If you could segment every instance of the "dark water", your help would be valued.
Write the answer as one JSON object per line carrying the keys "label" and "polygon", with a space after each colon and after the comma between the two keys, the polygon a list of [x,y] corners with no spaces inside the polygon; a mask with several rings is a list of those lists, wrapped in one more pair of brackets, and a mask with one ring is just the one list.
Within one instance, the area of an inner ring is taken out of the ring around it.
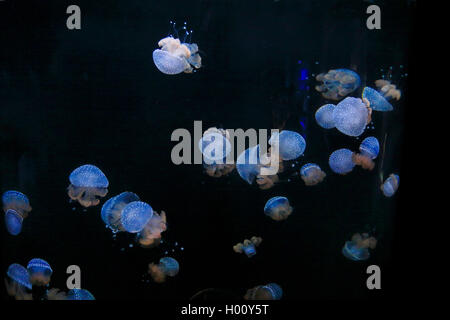
{"label": "dark water", "polygon": [[[1,273],[12,263],[26,264],[31,258],[42,257],[55,269],[50,286],[65,289],[68,265],[79,265],[82,272],[82,287],[92,292],[97,299],[187,299],[204,288],[220,288],[241,297],[252,286],[273,282],[282,285],[285,299],[367,299],[391,294],[395,260],[396,220],[402,187],[392,199],[385,198],[379,191],[379,174],[402,173],[401,167],[408,66],[408,58],[414,3],[410,1],[377,1],[382,11],[382,30],[367,30],[365,10],[370,3],[359,1],[136,1],[76,1],[82,12],[82,30],[67,31],[65,10],[71,1],[28,1],[7,0],[0,2],[2,41],[0,65],[0,178],[1,192],[11,189],[27,193],[33,208],[19,236],[10,236],[1,222]],[[234,170],[227,178],[213,179],[204,174],[201,165],[174,165],[171,160],[171,132],[180,127],[193,132],[193,120],[203,120],[203,128],[272,128],[280,120],[286,122],[285,129],[301,132],[308,143],[300,163],[315,162],[327,172],[327,178],[318,186],[306,188],[302,180],[281,183],[266,192],[245,183]],[[74,212],[66,194],[70,171],[85,163],[97,164],[108,177],[110,184],[107,199],[124,191],[133,191],[157,211],[166,210],[169,226],[160,248],[144,249],[135,245],[131,236],[119,235],[115,241],[100,218],[100,205],[83,212],[79,206]],[[351,96],[360,96],[362,88],[385,75],[392,65],[392,81],[402,90],[402,98],[390,113],[373,113],[374,129],[368,129],[358,140],[318,126],[313,118],[316,109],[327,102],[315,89],[314,74],[341,67],[354,69],[361,77],[361,87]],[[168,76],[158,72],[150,57],[159,40],[168,34],[170,20],[187,23],[194,31],[192,42],[199,43],[204,65],[197,73]],[[355,151],[364,137],[374,134],[381,142],[388,132],[383,166],[380,170],[381,158],[372,172],[357,168],[345,177],[331,173],[327,162],[330,152],[345,147]],[[341,253],[342,246],[352,234],[376,227],[379,242],[369,261],[357,263],[346,260]],[[157,261],[167,251],[180,262],[180,274],[161,285],[142,282],[148,263]],[[294,213],[286,221],[276,222],[263,215],[264,202],[277,194],[289,197]],[[373,293],[366,288],[366,266],[378,264],[385,275],[382,292]],[[232,246],[254,235],[263,237],[263,242],[252,259],[233,252]],[[298,78],[302,67],[308,70],[309,80],[301,83]],[[7,299],[6,291],[1,289],[2,298]]]}

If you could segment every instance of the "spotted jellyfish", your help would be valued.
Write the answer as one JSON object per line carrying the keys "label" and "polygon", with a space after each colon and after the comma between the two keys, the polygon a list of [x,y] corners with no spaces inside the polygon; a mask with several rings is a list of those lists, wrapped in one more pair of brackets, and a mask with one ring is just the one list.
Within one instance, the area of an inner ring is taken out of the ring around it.
{"label": "spotted jellyfish", "polygon": [[360,79],[359,75],[355,72],[351,70],[341,68],[343,69],[338,69],[330,70],[326,73],[317,74],[316,80],[324,83],[315,87],[316,90],[321,93],[324,98],[334,100],[339,100],[343,98],[357,89],[360,85]]}
{"label": "spotted jellyfish", "polygon": [[364,131],[367,124],[371,122],[371,108],[359,98],[347,97],[335,106],[333,110],[333,118],[335,127],[341,132],[348,136],[352,136],[356,137],[361,135]]}
{"label": "spotted jellyfish", "polygon": [[273,133],[268,143],[271,145],[271,151],[274,146],[277,146],[280,158],[280,159],[285,160],[292,160],[296,159],[301,156],[304,152],[306,147],[306,142],[304,138],[300,134],[296,132],[287,130],[284,130],[279,133]]}
{"label": "spotted jellyfish", "polygon": [[369,104],[370,108],[376,111],[386,112],[387,111],[392,111],[393,107],[389,100],[399,100],[401,97],[401,91],[397,89],[395,85],[391,84],[389,81],[380,79],[375,81],[375,84],[378,89],[378,91],[369,87],[365,87],[363,91],[362,97]]}
{"label": "spotted jellyfish", "polygon": [[253,236],[250,240],[246,239],[242,242],[244,243],[239,243],[234,246],[233,245],[233,250],[237,253],[245,253],[249,258],[253,257],[256,253],[256,247],[259,246],[262,241],[262,238],[260,237]]}
{"label": "spotted jellyfish", "polygon": [[343,148],[338,150],[337,150],[332,153],[329,158],[329,165],[332,171],[338,174],[344,175],[352,171],[355,165],[355,164],[352,159],[353,157],[353,153],[352,151],[348,149]]}
{"label": "spotted jellyfish", "polygon": [[42,259],[38,258],[33,258],[35,259],[30,260],[27,266],[27,271],[29,275],[31,284],[34,286],[47,286],[50,282],[53,271],[49,263]]}
{"label": "spotted jellyfish", "polygon": [[32,289],[32,284],[31,284],[29,275],[26,268],[19,264],[14,263],[9,266],[7,271],[7,275],[10,280],[5,279],[5,285],[9,296],[13,296],[17,300],[32,300],[32,294],[27,291]]}
{"label": "spotted jellyfish", "polygon": [[378,155],[379,151],[379,144],[378,140],[374,137],[366,137],[362,142],[359,147],[360,153],[353,153],[352,157],[352,161],[357,165],[361,166],[363,169],[372,170],[375,165],[373,161]]}
{"label": "spotted jellyfish", "polygon": [[214,127],[205,131],[202,137],[199,141],[199,148],[203,155],[203,166],[207,175],[218,178],[227,175],[234,170],[235,166],[234,163],[226,163],[227,157],[231,152],[231,145],[229,132],[223,129],[218,129]]}
{"label": "spotted jellyfish", "polygon": [[148,272],[151,276],[155,282],[160,283],[165,282],[167,276],[173,277],[178,274],[179,270],[179,263],[174,258],[168,257],[164,257],[159,260],[159,264],[150,263],[149,266]]}
{"label": "spotted jellyfish", "polygon": [[323,171],[321,169],[317,164],[312,163],[308,163],[304,165],[303,165],[300,170],[300,174],[302,179],[305,183],[306,186],[312,186],[317,184],[323,181],[327,174]]}
{"label": "spotted jellyfish", "polygon": [[268,200],[264,208],[264,214],[270,217],[275,221],[279,221],[287,219],[292,212],[294,208],[290,206],[289,200],[285,197],[280,196],[276,196]]}
{"label": "spotted jellyfish", "polygon": [[275,283],[269,283],[269,284],[257,286],[248,290],[245,295],[244,298],[246,300],[279,300],[282,298],[283,292],[282,288],[279,285]]}
{"label": "spotted jellyfish", "polygon": [[100,202],[100,198],[105,197],[108,192],[109,181],[103,172],[97,167],[93,165],[87,164],[77,168],[69,175],[70,184],[68,188],[68,195],[72,201],[77,201],[85,208],[98,205]]}
{"label": "spotted jellyfish", "polygon": [[336,105],[331,104],[327,104],[322,106],[316,111],[315,116],[316,121],[320,127],[327,129],[331,129],[335,127],[334,116],[333,118],[333,113],[335,106]]}
{"label": "spotted jellyfish", "polygon": [[108,228],[114,233],[126,231],[123,226],[121,219],[123,210],[129,203],[140,200],[138,196],[131,192],[124,192],[120,194],[107,200],[102,207],[101,211],[101,215],[102,219]]}
{"label": "spotted jellyfish", "polygon": [[153,215],[153,211],[152,207],[148,204],[144,202],[140,201],[131,202],[125,206],[122,212],[121,219],[121,223],[123,227],[127,232],[132,233],[137,233],[141,231],[145,226],[149,222]]}
{"label": "spotted jellyfish", "polygon": [[21,233],[23,220],[28,217],[29,212],[32,210],[29,200],[26,195],[20,192],[11,190],[3,193],[2,198],[3,209],[5,213],[5,222],[8,232],[12,235],[17,235]]}
{"label": "spotted jellyfish", "polygon": [[137,240],[140,245],[145,248],[150,248],[155,247],[160,244],[161,240],[161,233],[167,230],[167,225],[166,214],[163,210],[159,215],[155,210],[151,218],[144,227],[137,235]]}
{"label": "spotted jellyfish", "polygon": [[342,249],[343,255],[347,258],[354,261],[362,261],[367,260],[370,256],[369,248],[371,249],[375,249],[377,242],[375,238],[367,233],[361,234],[357,233],[352,236],[351,241],[347,241]]}
{"label": "spotted jellyfish", "polygon": [[387,197],[391,197],[394,195],[398,188],[399,184],[399,176],[395,174],[391,174],[384,182],[381,186],[382,193]]}

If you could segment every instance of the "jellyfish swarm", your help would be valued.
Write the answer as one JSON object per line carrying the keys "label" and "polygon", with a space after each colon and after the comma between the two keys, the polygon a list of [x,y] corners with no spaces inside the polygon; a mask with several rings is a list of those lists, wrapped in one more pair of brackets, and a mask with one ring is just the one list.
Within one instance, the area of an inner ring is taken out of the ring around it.
{"label": "jellyfish swarm", "polygon": [[320,92],[324,98],[338,101],[354,91],[359,87],[360,83],[360,78],[358,74],[351,70],[345,69],[333,69],[335,70],[330,70],[326,73],[322,73],[316,76],[317,81],[323,82],[323,84],[316,86],[315,89]]}
{"label": "jellyfish swarm", "polygon": [[293,210],[294,209],[290,206],[289,201],[286,197],[277,196],[268,200],[264,208],[264,213],[271,218],[276,221],[279,221],[287,219],[290,214],[291,214]]}
{"label": "jellyfish swarm", "polygon": [[139,197],[135,194],[131,192],[124,192],[120,194],[107,200],[102,207],[101,212],[101,216],[107,227],[111,229],[114,234],[121,231],[126,231],[123,226],[121,219],[123,210],[126,206],[128,204],[135,201],[140,201]]}
{"label": "jellyfish swarm", "polygon": [[355,164],[360,166],[364,169],[372,170],[375,165],[372,160],[378,156],[379,150],[379,144],[378,140],[374,137],[366,137],[362,142],[359,147],[360,153],[353,153],[352,160]]}
{"label": "jellyfish swarm", "polygon": [[331,104],[327,104],[322,106],[316,111],[315,116],[316,121],[320,127],[327,129],[331,129],[335,127],[334,116],[333,118],[333,113],[335,106],[336,105]]}
{"label": "jellyfish swarm", "polygon": [[349,136],[353,136],[355,137],[359,136],[363,133],[366,126],[371,120],[371,112],[369,107],[359,98],[347,97],[335,106],[333,110],[333,118],[335,127],[341,132]]}
{"label": "jellyfish swarm", "polygon": [[150,263],[149,266],[148,272],[156,283],[161,283],[165,282],[167,276],[173,277],[178,274],[179,270],[179,264],[174,258],[168,257],[164,257],[159,260],[159,264]]}
{"label": "jellyfish swarm", "polygon": [[250,240],[246,239],[242,242],[244,243],[239,243],[234,246],[233,245],[233,250],[237,253],[245,253],[249,258],[253,257],[256,253],[256,247],[259,246],[262,241],[262,239],[263,238],[254,236]]}
{"label": "jellyfish swarm", "polygon": [[278,284],[274,283],[270,283],[265,285],[259,286],[257,286],[251,289],[249,289],[244,297],[245,300],[280,300],[282,297],[283,293],[282,289]]}
{"label": "jellyfish swarm", "polygon": [[104,197],[108,192],[107,188],[109,184],[107,177],[104,174],[99,168],[93,165],[87,164],[77,168],[69,175],[70,184],[68,188],[68,194],[71,200],[79,202],[85,208],[98,205],[100,202],[100,197]]}
{"label": "jellyfish swarm", "polygon": [[8,232],[12,235],[17,235],[21,233],[23,220],[27,217],[32,208],[26,195],[22,193],[17,191],[10,190],[3,193],[2,198],[3,209],[5,213],[5,222]]}
{"label": "jellyfish swarm", "polygon": [[299,157],[304,153],[306,146],[306,142],[300,134],[296,132],[287,130],[284,130],[279,133],[273,133],[269,141],[272,151],[275,147],[279,147],[278,148],[279,155],[282,160],[293,160]]}
{"label": "jellyfish swarm", "polygon": [[199,148],[203,155],[203,165],[207,174],[212,177],[220,177],[228,174],[233,171],[235,166],[234,163],[228,164],[226,162],[227,157],[231,152],[230,134],[225,130],[213,127],[205,131],[202,138],[199,142]]}
{"label": "jellyfish swarm", "polygon": [[95,300],[95,298],[88,290],[84,289],[72,289],[68,291],[67,295],[66,300]]}
{"label": "jellyfish swarm", "polygon": [[357,233],[352,236],[351,241],[347,241],[342,249],[343,255],[347,258],[354,261],[362,261],[366,260],[370,257],[370,253],[368,249],[373,249],[376,247],[377,241],[373,236],[369,236],[369,234],[365,233],[361,234]]}
{"label": "jellyfish swarm", "polygon": [[141,231],[137,234],[137,239],[140,245],[145,248],[150,248],[159,245],[161,238],[161,233],[166,231],[167,227],[166,218],[166,214],[162,210],[160,215],[156,212],[154,212],[151,218]]}
{"label": "jellyfish swarm", "polygon": [[14,263],[9,266],[7,271],[7,275],[10,279],[10,282],[5,278],[5,285],[9,296],[14,296],[16,300],[32,300],[32,295],[26,291],[32,289],[32,285],[30,281],[29,275],[26,268],[19,264]]}
{"label": "jellyfish swarm", "polygon": [[33,258],[35,259],[30,260],[27,266],[27,273],[28,271],[30,281],[33,286],[45,286],[49,284],[53,271],[49,264],[45,260],[37,258]]}
{"label": "jellyfish swarm", "polygon": [[362,97],[368,101],[372,110],[384,112],[393,110],[393,107],[389,101],[389,100],[394,99],[399,100],[401,96],[401,92],[397,89],[395,85],[386,80],[376,80],[375,84],[378,89],[378,91],[369,87],[365,87],[363,91]]}
{"label": "jellyfish swarm", "polygon": [[308,163],[304,165],[303,165],[301,169],[300,170],[301,177],[303,181],[304,181],[306,186],[312,186],[317,184],[323,181],[323,180],[326,176],[325,172],[321,170],[321,168],[316,164],[312,163]]}
{"label": "jellyfish swarm", "polygon": [[135,201],[126,205],[123,209],[121,217],[121,223],[124,229],[128,232],[133,233],[137,233],[141,231],[153,216],[153,211],[152,207],[148,204],[144,202],[140,201]]}
{"label": "jellyfish swarm", "polygon": [[343,148],[335,151],[330,155],[329,160],[329,165],[332,171],[339,174],[344,175],[352,171],[355,165],[352,159],[353,155],[353,153],[351,150]]}
{"label": "jellyfish swarm", "polygon": [[398,188],[399,184],[399,176],[395,174],[391,174],[384,182],[381,186],[382,193],[387,197],[390,197],[394,195]]}

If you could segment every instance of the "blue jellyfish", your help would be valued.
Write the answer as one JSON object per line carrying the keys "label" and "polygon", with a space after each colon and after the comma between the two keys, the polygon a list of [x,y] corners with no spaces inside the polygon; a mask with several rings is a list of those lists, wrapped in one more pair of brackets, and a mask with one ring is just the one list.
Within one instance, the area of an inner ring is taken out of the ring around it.
{"label": "blue jellyfish", "polygon": [[394,195],[398,188],[399,184],[399,176],[395,174],[391,174],[384,182],[381,186],[381,189],[383,193],[386,197],[390,197]]}
{"label": "blue jellyfish", "polygon": [[306,146],[306,142],[304,138],[298,133],[292,131],[284,130],[279,133],[273,134],[269,141],[273,149],[278,143],[279,153],[281,159],[286,160],[293,160],[299,157],[304,153]]}
{"label": "blue jellyfish", "polygon": [[72,172],[69,177],[70,183],[71,183],[68,188],[68,194],[71,200],[79,202],[83,207],[97,206],[100,202],[99,197],[104,197],[108,192],[107,188],[109,184],[108,179],[100,169],[93,165],[88,164],[79,167]]}
{"label": "blue jellyfish", "polygon": [[321,168],[316,164],[312,163],[308,163],[304,165],[303,165],[300,170],[300,174],[302,179],[305,183],[305,185],[310,186],[315,185],[321,182],[326,176],[325,172],[321,170]]}
{"label": "blue jellyfish", "polygon": [[157,246],[161,241],[161,233],[167,230],[166,214],[163,210],[160,215],[154,211],[151,218],[141,231],[137,234],[137,240],[141,246],[145,248],[149,248]]}
{"label": "blue jellyfish", "polygon": [[366,260],[370,257],[370,253],[368,249],[373,249],[376,247],[377,241],[373,236],[369,236],[369,234],[365,233],[361,234],[357,233],[353,235],[351,241],[346,241],[342,249],[343,255],[347,258],[354,261],[362,261]]}
{"label": "blue jellyfish", "polygon": [[126,231],[122,225],[121,218],[123,210],[127,204],[136,201],[140,201],[139,197],[135,194],[131,192],[124,192],[112,198],[105,202],[101,210],[101,216],[107,227],[111,229],[115,233],[121,231]]}
{"label": "blue jellyfish", "polygon": [[5,221],[8,232],[12,235],[17,235],[21,233],[23,220],[27,217],[29,213],[32,209],[30,205],[29,200],[26,195],[20,192],[11,190],[3,193],[2,197],[3,209],[5,213]]}
{"label": "blue jellyfish", "polygon": [[385,80],[378,80],[374,82],[380,91],[378,91],[369,87],[365,87],[363,91],[362,98],[367,100],[370,108],[376,111],[380,111],[384,112],[393,110],[393,106],[391,104],[388,100],[393,99],[399,100],[401,96],[401,92],[397,89],[395,85],[392,85],[389,81]]}
{"label": "blue jellyfish", "polygon": [[68,291],[66,300],[95,300],[95,298],[88,290],[84,289],[72,289]]}
{"label": "blue jellyfish", "polygon": [[322,106],[316,111],[315,116],[316,121],[320,127],[327,129],[330,129],[335,127],[334,116],[333,118],[333,113],[335,106],[336,105],[331,104],[327,104]]}
{"label": "blue jellyfish", "polygon": [[25,268],[19,264],[14,263],[9,266],[7,271],[7,275],[10,280],[5,279],[5,285],[9,296],[13,296],[17,300],[32,300],[32,294],[26,291],[27,289],[32,290],[32,285],[26,268]]}
{"label": "blue jellyfish", "polygon": [[292,213],[293,209],[290,205],[289,200],[285,197],[280,196],[276,196],[268,200],[264,208],[264,213],[271,218],[276,221],[279,221],[287,219],[290,214]]}
{"label": "blue jellyfish", "polygon": [[144,202],[138,201],[133,201],[125,206],[122,211],[121,220],[122,225],[124,229],[128,232],[133,233],[137,233],[142,230],[152,217],[153,213],[152,207],[148,204]]}
{"label": "blue jellyfish", "polygon": [[332,171],[339,174],[344,175],[352,171],[355,165],[355,164],[352,159],[353,159],[353,153],[351,150],[343,148],[335,151],[330,155],[329,160],[329,165]]}
{"label": "blue jellyfish", "polygon": [[341,132],[347,135],[356,137],[361,135],[363,133],[366,126],[370,121],[370,113],[369,109],[360,98],[347,97],[339,103],[336,106],[333,111],[333,117],[336,128]]}
{"label": "blue jellyfish", "polygon": [[199,148],[203,155],[203,161],[207,164],[221,164],[225,163],[226,158],[231,152],[231,144],[229,140],[229,134],[225,130],[214,128],[210,128],[205,131],[202,137],[199,141]]}
{"label": "blue jellyfish", "polygon": [[360,153],[365,156],[369,157],[370,159],[374,159],[378,156],[379,150],[379,143],[376,137],[366,137],[361,143],[359,147]]}
{"label": "blue jellyfish", "polygon": [[194,43],[188,43],[186,38],[193,33],[186,30],[186,26],[182,27],[185,31],[185,35],[182,41],[178,38],[178,32],[175,27],[175,23],[171,23],[174,29],[175,34],[162,39],[158,43],[159,49],[153,50],[153,60],[158,70],[167,75],[175,75],[183,72],[188,73],[192,73],[195,69],[199,69],[201,66],[201,58],[198,52],[198,45]]}
{"label": "blue jellyfish", "polygon": [[27,266],[27,271],[29,275],[32,285],[41,286],[45,286],[49,284],[53,271],[49,263],[42,259],[38,258],[33,258],[35,259],[30,260]]}
{"label": "blue jellyfish", "polygon": [[261,164],[259,152],[259,145],[252,147],[247,149],[238,156],[236,164],[236,168],[241,178],[248,182],[250,184],[254,183],[253,182],[260,173]]}
{"label": "blue jellyfish", "polygon": [[320,92],[324,98],[338,101],[354,91],[359,87],[360,83],[360,78],[358,74],[351,70],[345,69],[333,69],[335,70],[330,70],[326,73],[322,73],[316,76],[317,81],[323,82],[323,84],[315,87],[316,90]]}
{"label": "blue jellyfish", "polygon": [[159,264],[150,263],[148,272],[151,276],[155,282],[160,283],[164,282],[167,276],[173,277],[178,274],[179,270],[179,263],[174,258],[168,257],[164,257],[159,260]]}
{"label": "blue jellyfish", "polygon": [[246,239],[241,243],[236,244],[233,248],[234,251],[238,253],[245,253],[249,258],[254,256],[256,253],[256,247],[259,246],[262,241],[262,239],[263,238],[254,236],[250,240]]}
{"label": "blue jellyfish", "polygon": [[257,286],[251,289],[249,289],[244,297],[245,300],[279,300],[281,299],[283,295],[283,291],[281,287],[277,284],[275,283],[270,283],[265,285],[259,286]]}

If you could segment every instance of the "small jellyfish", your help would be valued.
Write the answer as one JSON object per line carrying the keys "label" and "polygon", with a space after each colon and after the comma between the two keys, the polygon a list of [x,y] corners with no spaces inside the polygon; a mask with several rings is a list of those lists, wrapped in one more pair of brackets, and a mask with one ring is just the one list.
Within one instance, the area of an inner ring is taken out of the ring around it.
{"label": "small jellyfish", "polygon": [[290,214],[291,214],[293,210],[294,209],[290,206],[289,201],[286,197],[277,196],[268,200],[264,208],[264,213],[271,218],[276,221],[279,221],[287,219]]}
{"label": "small jellyfish", "polygon": [[136,201],[140,201],[139,197],[135,194],[131,192],[124,192],[120,194],[107,200],[102,207],[101,212],[101,216],[107,227],[111,229],[115,233],[121,231],[126,231],[122,225],[121,218],[123,210],[127,204]]}
{"label": "small jellyfish", "polygon": [[32,285],[30,281],[29,275],[26,268],[19,264],[14,263],[9,266],[7,271],[7,275],[11,281],[8,281],[5,277],[5,285],[9,296],[13,296],[17,300],[32,300],[32,294],[26,291],[32,289]]}
{"label": "small jellyfish", "polygon": [[20,192],[11,190],[3,193],[2,197],[3,209],[5,213],[5,222],[8,232],[12,235],[17,235],[21,233],[23,220],[27,217],[32,208],[26,195]]}
{"label": "small jellyfish", "polygon": [[399,100],[401,96],[401,91],[397,89],[395,85],[391,84],[388,80],[375,80],[375,84],[378,89],[378,91],[369,87],[365,87],[363,91],[362,97],[367,100],[372,110],[384,112],[393,110],[393,107],[389,100],[394,99]]}
{"label": "small jellyfish", "polygon": [[279,133],[276,133],[271,136],[269,143],[272,147],[271,150],[277,143],[278,145],[279,155],[282,160],[293,160],[299,157],[304,153],[306,146],[306,142],[304,138],[300,134],[296,132],[287,130],[284,130]]}
{"label": "small jellyfish", "polygon": [[88,290],[84,289],[72,289],[68,291],[67,295],[66,300],[95,300],[95,298]]}
{"label": "small jellyfish", "polygon": [[353,157],[353,153],[351,150],[343,148],[335,151],[330,155],[329,160],[329,165],[332,171],[339,174],[344,175],[352,171],[355,165],[355,164],[352,159]]}
{"label": "small jellyfish", "polygon": [[326,73],[322,73],[316,76],[317,81],[323,82],[323,84],[315,87],[316,90],[320,92],[324,98],[338,101],[354,91],[359,87],[360,83],[360,78],[358,74],[351,70],[347,69],[333,69],[335,70],[330,70]]}
{"label": "small jellyfish", "polygon": [[372,170],[375,165],[372,160],[378,156],[379,150],[379,144],[378,140],[374,137],[366,137],[362,142],[359,147],[360,153],[353,153],[352,160],[355,164],[360,166],[364,169]]}
{"label": "small jellyfish", "polygon": [[265,285],[259,286],[257,286],[247,291],[244,297],[245,300],[280,300],[282,297],[283,293],[282,289],[278,284],[274,283],[270,283]]}
{"label": "small jellyfish", "polygon": [[349,136],[353,136],[355,137],[359,136],[363,133],[366,126],[371,120],[370,114],[371,114],[370,108],[359,98],[347,97],[339,103],[336,106],[333,111],[333,116],[335,127],[341,132]]}
{"label": "small jellyfish", "polygon": [[244,243],[239,243],[234,246],[233,245],[233,250],[237,253],[245,253],[249,258],[254,256],[256,253],[256,247],[259,246],[262,241],[262,238],[260,237],[253,236],[250,240],[246,239],[242,242]]}
{"label": "small jellyfish", "polygon": [[121,223],[124,229],[128,232],[133,233],[137,233],[141,231],[152,217],[153,215],[153,211],[152,207],[148,204],[144,202],[139,201],[135,201],[126,205],[122,211],[121,219]]}
{"label": "small jellyfish", "polygon": [[68,188],[68,194],[71,200],[76,200],[85,208],[98,205],[100,202],[100,198],[104,197],[108,192],[107,188],[109,184],[108,179],[100,169],[95,166],[87,164],[79,167],[72,172],[69,177],[70,183],[71,183]]}
{"label": "small jellyfish", "polygon": [[153,50],[153,61],[158,70],[167,75],[175,75],[183,72],[188,73],[192,73],[194,69],[199,69],[201,66],[201,58],[198,52],[198,45],[194,43],[190,43],[186,42],[186,38],[192,34],[192,32],[185,31],[184,39],[180,40],[178,37],[178,32],[175,28],[175,23],[172,23],[175,32],[175,36],[169,35],[168,37],[161,39],[158,43],[159,49]]}
{"label": "small jellyfish", "polygon": [[317,164],[312,163],[308,163],[304,165],[303,165],[301,169],[300,170],[301,177],[307,186],[312,186],[317,184],[323,181],[327,174],[323,171],[321,169]]}
{"label": "small jellyfish", "polygon": [[320,127],[327,129],[331,129],[335,127],[334,116],[333,118],[333,113],[335,106],[336,105],[331,104],[327,104],[322,106],[316,111],[315,116],[316,121]]}
{"label": "small jellyfish", "polygon": [[157,246],[161,241],[161,233],[167,230],[166,213],[162,210],[160,216],[155,210],[151,218],[141,231],[137,234],[137,239],[140,245],[145,248],[151,248]]}
{"label": "small jellyfish", "polygon": [[220,177],[228,174],[233,171],[235,167],[234,163],[226,164],[227,157],[231,152],[230,134],[225,130],[213,127],[205,131],[202,138],[199,141],[199,148],[203,155],[203,165],[206,173],[212,177]]}
{"label": "small jellyfish", "polygon": [[35,259],[30,260],[27,266],[27,270],[29,275],[31,284],[34,286],[45,286],[49,284],[53,271],[49,264],[45,260],[37,258],[33,258]]}
{"label": "small jellyfish", "polygon": [[151,276],[155,282],[160,283],[165,282],[167,276],[173,277],[178,274],[179,270],[179,264],[174,258],[168,257],[164,257],[159,260],[159,264],[150,263],[149,266],[148,272]]}
{"label": "small jellyfish", "polygon": [[398,188],[399,184],[399,176],[395,174],[391,174],[384,182],[381,186],[381,189],[383,193],[386,197],[390,197],[394,195]]}
{"label": "small jellyfish", "polygon": [[361,261],[366,260],[370,257],[370,253],[368,249],[373,249],[376,247],[377,241],[373,236],[371,236],[367,233],[361,234],[357,233],[352,236],[351,241],[347,241],[342,249],[343,255],[347,258],[354,261]]}

